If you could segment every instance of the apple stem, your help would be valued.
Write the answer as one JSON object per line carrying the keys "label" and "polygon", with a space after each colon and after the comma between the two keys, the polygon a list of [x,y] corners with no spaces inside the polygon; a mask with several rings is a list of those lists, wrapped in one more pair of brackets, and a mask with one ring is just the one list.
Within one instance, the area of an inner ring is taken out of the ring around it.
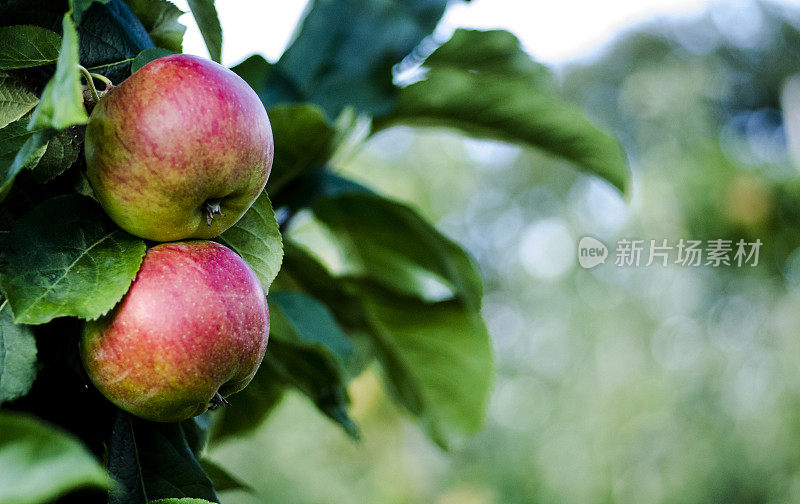
{"label": "apple stem", "polygon": [[210,199],[203,204],[202,209],[206,216],[207,225],[211,226],[215,215],[219,215],[224,217],[226,214],[222,213],[220,205],[221,200],[217,199]]}
{"label": "apple stem", "polygon": [[[78,68],[87,83],[87,87],[90,93],[93,103],[97,103],[102,95],[108,92],[113,87],[113,83],[107,78],[99,74],[91,73],[84,67],[78,64]],[[104,91],[98,92],[94,84],[94,78],[104,82],[105,86]]]}
{"label": "apple stem", "polygon": [[225,407],[231,404],[217,391],[210,401],[209,410],[214,410],[221,406]]}

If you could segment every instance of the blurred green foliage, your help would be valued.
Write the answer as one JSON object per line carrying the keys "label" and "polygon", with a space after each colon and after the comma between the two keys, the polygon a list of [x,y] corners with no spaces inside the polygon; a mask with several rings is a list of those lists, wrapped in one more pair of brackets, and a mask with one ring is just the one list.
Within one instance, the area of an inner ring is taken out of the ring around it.
{"label": "blurred green foliage", "polygon": [[[800,10],[765,2],[731,1],[691,19],[653,21],[621,37],[594,60],[559,69],[564,98],[585,108],[621,137],[634,167],[632,198],[626,202],[608,184],[567,169],[546,155],[494,142],[466,140],[446,130],[397,127],[381,132],[353,157],[337,162],[345,174],[412,205],[475,256],[486,279],[483,311],[492,336],[498,370],[486,426],[480,435],[445,453],[428,443],[381,393],[375,373],[368,372],[351,384],[352,415],[361,428],[363,441],[355,445],[293,392],[251,437],[221,442],[209,454],[255,488],[222,492],[224,502],[508,504],[525,503],[788,503],[800,501],[800,288],[800,196],[793,134],[790,77],[800,70]],[[761,239],[764,245],[756,268],[615,267],[612,260],[590,272],[577,267],[576,243],[589,234],[612,246],[619,239]],[[319,227],[301,214],[288,234],[300,243],[321,243]]]}

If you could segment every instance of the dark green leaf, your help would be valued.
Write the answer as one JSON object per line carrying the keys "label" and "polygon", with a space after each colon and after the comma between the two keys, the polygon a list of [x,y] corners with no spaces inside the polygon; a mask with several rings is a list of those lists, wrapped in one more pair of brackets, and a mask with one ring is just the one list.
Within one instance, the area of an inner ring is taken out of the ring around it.
{"label": "dark green leaf", "polygon": [[451,40],[435,51],[425,62],[426,79],[401,88],[393,114],[375,125],[380,128],[399,123],[456,128],[470,135],[532,146],[569,161],[589,172],[603,177],[624,192],[630,177],[626,156],[618,142],[589,122],[577,108],[561,100],[553,91],[545,70],[526,55],[513,35],[502,31],[485,32],[458,30]]}
{"label": "dark green leaf", "polygon": [[15,177],[24,166],[34,164],[44,153],[44,147],[47,139],[41,134],[34,140],[30,140],[37,135],[27,129],[28,119],[20,119],[0,129],[0,174],[4,174],[0,180],[0,201],[7,193]]}
{"label": "dark green leaf", "polygon": [[80,25],[83,18],[83,14],[96,2],[102,4],[107,4],[110,0],[69,0],[72,7],[72,16],[75,21],[75,25]]}
{"label": "dark green leaf", "polygon": [[188,0],[188,4],[208,49],[211,59],[219,63],[221,59],[222,33],[221,27],[213,0]]}
{"label": "dark green leaf", "polygon": [[67,13],[62,20],[63,39],[55,73],[51,80],[47,83],[31,120],[30,129],[63,129],[76,124],[86,124],[88,116],[84,107],[78,66],[78,36],[71,18]]}
{"label": "dark green leaf", "polygon": [[[23,168],[35,166],[44,154],[49,140],[53,134],[52,130],[31,132],[22,124],[23,120],[19,120],[0,130],[0,170],[4,170],[5,175],[0,181],[0,201],[2,201],[8,193],[15,178]],[[16,151],[12,150],[19,141],[23,142]]]}
{"label": "dark green leaf", "polygon": [[30,389],[36,375],[37,348],[32,330],[27,326],[15,324],[7,301],[3,301],[0,307],[0,404],[24,396]]}
{"label": "dark green leaf", "polygon": [[446,7],[446,0],[317,0],[303,22],[299,34],[277,63],[275,69],[270,75],[266,102],[271,105],[287,102],[310,102],[320,106],[331,118],[335,118],[346,106],[351,105],[361,112],[376,115],[386,114],[391,110],[396,92],[392,84],[392,67],[403,59],[427,36],[433,31]]}
{"label": "dark green leaf", "polygon": [[0,72],[0,128],[4,127],[10,123],[18,120],[33,108],[38,102],[38,98],[10,76]]}
{"label": "dark green leaf", "polygon": [[111,493],[110,504],[131,504],[160,499],[192,497],[205,499],[214,502],[219,502],[211,482],[202,469],[191,450],[181,424],[149,422],[119,411],[109,448],[109,473],[121,484],[121,490]]}
{"label": "dark green leaf", "polygon": [[493,375],[493,360],[488,334],[479,314],[454,301],[431,304],[408,298],[401,298],[365,288],[360,297],[370,318],[370,333],[376,353],[385,371],[391,389],[403,405],[417,417],[430,438],[443,447],[449,447],[453,441],[476,432],[482,424]]}
{"label": "dark green leaf", "polygon": [[182,498],[180,499],[161,499],[153,501],[148,501],[148,504],[213,504],[203,499]]}
{"label": "dark green leaf", "polygon": [[271,321],[271,341],[263,366],[269,366],[285,381],[308,396],[322,412],[341,425],[349,435],[355,439],[359,436],[357,427],[347,414],[349,402],[345,364],[354,351],[353,345],[341,331],[329,310],[319,302],[301,293],[293,292],[273,293],[269,298]]}
{"label": "dark green leaf", "polygon": [[285,387],[282,381],[269,366],[262,365],[252,380],[245,389],[227,398],[231,405],[223,409],[221,408],[215,411],[212,431],[214,440],[219,441],[232,436],[242,435],[252,431],[258,426],[282,399]]}
{"label": "dark green leaf", "polygon": [[216,463],[208,459],[200,459],[200,464],[213,483],[216,490],[220,491],[236,489],[252,492],[253,488],[243,482],[237,477],[231,474]]}
{"label": "dark green leaf", "polygon": [[134,73],[148,63],[154,60],[167,55],[174,54],[174,52],[170,50],[161,48],[148,48],[138,54],[131,64],[131,73]]}
{"label": "dark green leaf", "polygon": [[78,131],[74,128],[69,128],[55,133],[47,143],[46,149],[41,157],[33,168],[33,174],[35,179],[40,183],[47,183],[63,173],[73,165],[77,159],[80,151],[78,144]]}
{"label": "dark green leaf", "polygon": [[106,5],[96,5],[87,12],[79,28],[80,44],[80,62],[91,71],[105,76],[117,84],[129,76],[131,63],[137,55],[145,49],[155,47],[144,27],[127,5],[121,0],[112,0]]}
{"label": "dark green leaf", "polygon": [[61,44],[61,38],[57,33],[37,26],[25,25],[14,25],[0,28],[0,69],[15,69],[33,67],[55,63],[58,58]]}
{"label": "dark green leaf", "polygon": [[481,278],[472,261],[459,246],[445,237],[408,207],[373,195],[363,194],[347,194],[337,197],[319,200],[313,207],[316,217],[333,231],[336,242],[341,247],[344,264],[343,275],[370,280],[404,295],[415,296],[424,301],[434,302],[458,298],[474,309],[479,306],[482,294]]}
{"label": "dark green leaf", "polygon": [[109,479],[105,472],[79,441],[67,433],[46,424],[32,417],[12,413],[0,412],[0,501],[4,504],[35,504],[48,501],[64,493],[77,488],[88,487],[109,488]]}
{"label": "dark green leaf", "polygon": [[18,323],[41,324],[61,316],[74,316],[86,319],[95,319],[109,311],[126,292],[138,269],[145,251],[145,243],[120,230],[109,221],[95,202],[82,196],[70,195],[55,198],[44,202],[24,218],[16,222],[8,238],[4,264],[0,273],[0,281]]}
{"label": "dark green leaf", "polygon": [[259,95],[263,99],[263,94],[272,65],[261,55],[252,55],[230,69],[246,81]]}
{"label": "dark green leaf", "polygon": [[218,239],[222,243],[228,246],[240,255],[253,269],[260,281],[265,292],[268,292],[270,286],[280,269],[283,255],[282,240],[276,219],[267,192],[263,191],[251,207],[237,223],[222,234]]}
{"label": "dark green leaf", "polygon": [[280,105],[268,110],[275,141],[275,154],[272,170],[267,188],[270,194],[277,194],[283,186],[300,174],[327,162],[332,154],[335,131],[328,123],[321,109],[309,104]]}
{"label": "dark green leaf", "polygon": [[178,21],[183,12],[172,3],[166,0],[124,0],[138,18],[147,31],[154,44],[158,47],[164,48],[176,53],[182,52],[182,41],[186,27]]}
{"label": "dark green leaf", "polygon": [[199,457],[205,447],[208,440],[209,430],[211,426],[211,419],[210,412],[208,411],[200,415],[181,422],[182,427],[188,443],[189,447],[196,457]]}
{"label": "dark green leaf", "polygon": [[352,356],[354,352],[354,346],[339,327],[328,308],[323,304],[309,296],[299,292],[274,292],[269,298],[270,304],[273,313],[277,308],[290,326],[279,332],[277,337],[290,341],[314,346],[319,345],[332,354],[342,363],[346,363]]}

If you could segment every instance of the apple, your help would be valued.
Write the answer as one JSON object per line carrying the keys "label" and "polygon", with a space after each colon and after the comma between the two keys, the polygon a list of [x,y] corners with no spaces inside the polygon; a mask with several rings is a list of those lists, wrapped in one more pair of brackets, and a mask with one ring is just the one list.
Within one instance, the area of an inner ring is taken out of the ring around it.
{"label": "apple", "polygon": [[243,79],[219,64],[190,55],[179,54],[162,57],[150,62],[103,96],[92,111],[86,130],[85,145],[87,176],[96,196],[106,212],[122,228],[135,236],[156,241],[173,241],[191,238],[206,239],[215,237],[233,225],[249,208],[265,186],[272,166],[274,146],[270,122],[260,99]]}
{"label": "apple", "polygon": [[263,359],[269,336],[269,315],[265,294],[253,271],[238,255],[224,246],[208,240],[161,244],[148,250],[136,278],[122,301],[106,317],[86,323],[80,343],[81,359],[89,377],[101,393],[120,408],[145,419],[164,422],[175,422],[190,418],[220,404],[227,404],[224,397],[239,391],[251,381]]}

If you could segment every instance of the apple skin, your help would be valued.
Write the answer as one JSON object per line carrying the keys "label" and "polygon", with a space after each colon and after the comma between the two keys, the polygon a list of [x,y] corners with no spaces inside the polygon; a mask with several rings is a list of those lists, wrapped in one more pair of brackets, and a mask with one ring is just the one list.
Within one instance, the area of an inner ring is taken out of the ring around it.
{"label": "apple skin", "polygon": [[[243,79],[219,64],[193,56],[180,54],[162,57],[148,63],[101,98],[92,112],[86,129],[85,146],[88,179],[99,201],[112,220],[131,234],[154,241],[173,241],[191,238],[206,239],[215,237],[233,225],[249,208],[265,186],[271,169],[274,151],[272,131],[266,110],[257,95]],[[208,225],[204,203],[220,202],[220,211]]]}
{"label": "apple skin", "polygon": [[89,377],[101,393],[117,406],[135,415],[152,421],[176,422],[204,413],[217,392],[224,397],[241,390],[251,381],[262,361],[268,343],[269,316],[266,298],[261,285],[250,267],[235,253],[222,245],[208,241],[192,241],[158,245],[148,250],[136,278],[127,294],[114,310],[101,319],[86,323],[80,345],[81,359]]}

